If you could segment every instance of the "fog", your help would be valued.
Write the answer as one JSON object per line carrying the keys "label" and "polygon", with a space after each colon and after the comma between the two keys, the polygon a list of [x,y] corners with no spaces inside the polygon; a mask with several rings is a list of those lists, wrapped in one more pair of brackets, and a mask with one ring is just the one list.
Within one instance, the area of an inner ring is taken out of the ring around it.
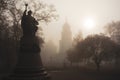
{"label": "fog", "polygon": [[[58,14],[59,14],[59,18],[58,21],[55,21],[47,25],[46,24],[46,28],[44,25],[44,34],[46,38],[46,40],[53,39],[51,40],[55,40],[54,41],[57,46],[59,41],[60,40],[62,27],[65,22],[65,21],[67,17],[67,20],[71,26],[71,31],[72,29],[73,38],[80,30],[82,31],[84,36],[86,36],[92,33],[99,33],[103,32],[103,28],[107,23],[112,21],[116,21],[120,19],[120,8],[119,10],[120,4],[119,6],[120,1],[118,0],[44,0],[45,2],[49,4],[53,4],[54,5],[56,9]],[[85,31],[87,30],[85,30],[83,25],[83,21],[86,17],[90,17],[94,19],[95,21],[96,26],[94,30]]]}
{"label": "fog", "polygon": [[0,58],[0,79],[4,80],[21,79],[25,80],[26,79],[35,79],[50,80],[48,79],[57,80],[116,80],[114,79],[120,80],[120,22],[120,11],[119,6],[120,0],[0,0]]}

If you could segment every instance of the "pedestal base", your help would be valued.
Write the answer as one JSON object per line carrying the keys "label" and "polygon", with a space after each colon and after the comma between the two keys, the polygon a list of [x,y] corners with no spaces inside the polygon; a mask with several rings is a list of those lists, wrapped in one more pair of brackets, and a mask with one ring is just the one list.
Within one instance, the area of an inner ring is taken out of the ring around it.
{"label": "pedestal base", "polygon": [[18,68],[17,68],[13,74],[3,80],[50,80],[50,78],[44,68],[42,67],[37,68],[36,66],[36,68],[34,67],[35,68],[31,67],[27,68],[29,67],[22,67],[24,68],[20,67]]}
{"label": "pedestal base", "polygon": [[40,59],[40,54],[38,53],[20,53],[19,55],[18,62],[16,66],[16,67],[11,75],[4,79],[5,80],[50,80],[50,77],[45,70],[42,65],[41,58]]}

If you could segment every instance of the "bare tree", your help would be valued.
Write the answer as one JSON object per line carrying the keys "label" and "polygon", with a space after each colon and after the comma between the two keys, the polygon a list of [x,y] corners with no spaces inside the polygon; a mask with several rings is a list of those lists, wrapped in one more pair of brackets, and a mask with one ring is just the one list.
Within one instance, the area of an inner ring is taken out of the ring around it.
{"label": "bare tree", "polygon": [[[105,30],[106,32],[111,38],[113,40],[119,45],[120,45],[120,21],[115,21],[117,22],[114,21],[110,23],[109,23],[105,26]],[[120,52],[119,50],[116,54],[115,61],[116,59],[116,67],[120,67],[117,65],[120,65]],[[119,47],[119,46],[118,45],[118,47]]]}
{"label": "bare tree", "polygon": [[96,67],[96,68],[99,72],[100,68],[100,66],[102,61],[106,61],[110,60],[109,61],[114,59],[115,55],[116,54],[118,49],[119,49],[117,44],[108,37],[107,37],[103,35],[91,35],[93,36],[89,36],[76,44],[76,47],[75,45],[74,50],[70,51],[69,52],[69,59],[72,60],[74,59],[75,62],[75,60],[77,61],[86,60],[84,59],[88,60],[88,59],[93,61],[95,63]]}
{"label": "bare tree", "polygon": [[[1,55],[3,54],[5,58],[8,62],[4,61],[6,62],[6,64],[12,65],[15,60],[14,58],[16,57],[17,50],[19,46],[19,42],[20,38],[22,35],[22,33],[21,24],[20,24],[23,11],[24,5],[23,6],[24,2],[25,1],[19,0],[0,0],[0,51]],[[55,18],[56,13],[55,9],[54,12],[51,7],[46,4],[42,3],[44,2],[37,2],[34,0],[32,0],[29,4],[29,6],[32,5],[31,9],[33,8],[34,10],[33,9],[34,15],[35,18],[39,20],[40,23],[44,22],[48,23],[53,20],[53,16]],[[40,25],[39,27],[39,34],[43,35],[42,34],[42,30]],[[40,37],[40,42],[43,43],[42,37],[40,35],[39,39]],[[35,5],[33,7],[32,3],[33,4]],[[48,14],[49,12],[49,16]],[[37,4],[38,3],[40,4]],[[45,6],[46,5],[46,8]]]}

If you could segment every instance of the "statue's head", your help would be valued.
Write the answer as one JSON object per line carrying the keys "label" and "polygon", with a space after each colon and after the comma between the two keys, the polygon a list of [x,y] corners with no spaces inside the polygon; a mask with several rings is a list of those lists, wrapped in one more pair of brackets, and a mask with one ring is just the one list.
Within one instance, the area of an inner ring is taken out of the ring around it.
{"label": "statue's head", "polygon": [[28,12],[28,15],[31,15],[32,13],[32,11],[30,9]]}

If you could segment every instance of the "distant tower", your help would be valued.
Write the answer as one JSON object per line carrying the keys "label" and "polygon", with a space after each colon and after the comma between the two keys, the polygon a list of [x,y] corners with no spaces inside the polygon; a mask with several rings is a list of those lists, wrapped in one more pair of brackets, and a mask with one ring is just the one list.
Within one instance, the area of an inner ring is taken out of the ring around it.
{"label": "distant tower", "polygon": [[67,19],[63,26],[63,28],[61,34],[61,39],[59,45],[59,54],[60,60],[59,60],[61,64],[67,63],[66,62],[67,58],[66,60],[67,55],[66,52],[72,45],[72,33],[70,27],[70,26],[67,21]]}

